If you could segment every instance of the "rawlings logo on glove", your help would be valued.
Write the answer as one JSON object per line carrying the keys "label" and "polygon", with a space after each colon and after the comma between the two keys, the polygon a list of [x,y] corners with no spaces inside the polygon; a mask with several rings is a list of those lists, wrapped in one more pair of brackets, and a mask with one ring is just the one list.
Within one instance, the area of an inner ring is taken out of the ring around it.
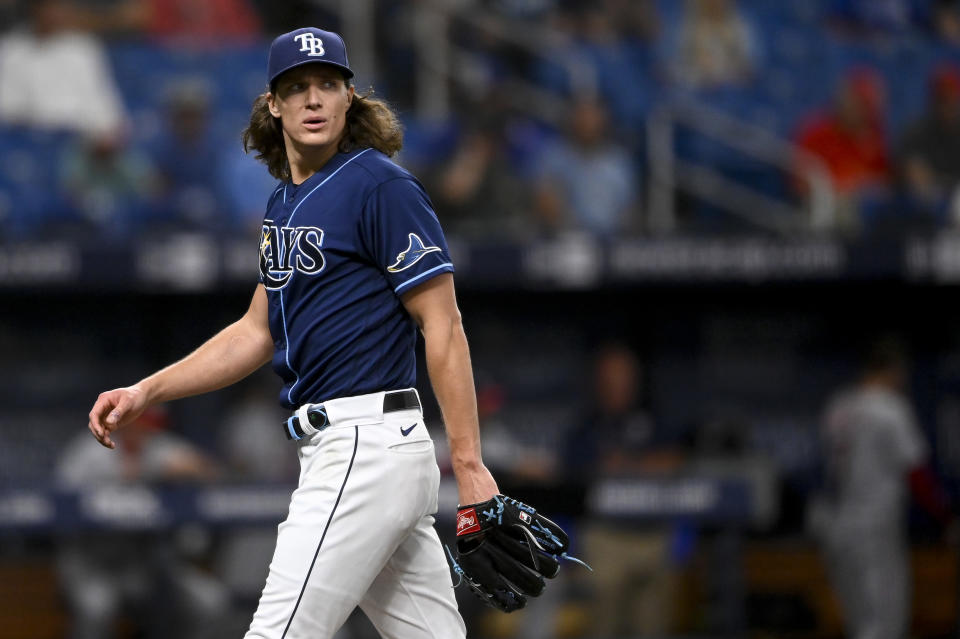
{"label": "rawlings logo on glove", "polygon": [[525,606],[527,596],[539,596],[545,588],[544,578],[554,578],[558,573],[561,558],[573,561],[589,568],[585,563],[567,554],[570,538],[560,526],[537,512],[533,507],[503,495],[497,495],[488,501],[461,507],[457,514],[457,529],[456,556],[447,548],[455,572],[464,583],[488,605],[506,612],[511,612]]}
{"label": "rawlings logo on glove", "polygon": [[457,521],[457,536],[473,533],[481,530],[475,510],[476,509],[470,508],[458,510]]}

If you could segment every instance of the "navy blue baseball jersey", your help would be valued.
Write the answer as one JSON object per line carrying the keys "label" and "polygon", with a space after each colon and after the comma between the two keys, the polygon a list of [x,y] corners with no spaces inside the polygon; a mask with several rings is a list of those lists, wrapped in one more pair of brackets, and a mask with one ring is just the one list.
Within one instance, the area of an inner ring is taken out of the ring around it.
{"label": "navy blue baseball jersey", "polygon": [[341,397],[415,386],[415,324],[400,302],[400,295],[435,276],[454,269],[437,216],[424,189],[413,176],[374,148],[336,154],[321,170],[300,184],[282,183],[271,196],[263,224],[260,246],[260,279],[268,294],[270,331],[276,345],[272,365],[285,383],[279,400],[287,408]]}

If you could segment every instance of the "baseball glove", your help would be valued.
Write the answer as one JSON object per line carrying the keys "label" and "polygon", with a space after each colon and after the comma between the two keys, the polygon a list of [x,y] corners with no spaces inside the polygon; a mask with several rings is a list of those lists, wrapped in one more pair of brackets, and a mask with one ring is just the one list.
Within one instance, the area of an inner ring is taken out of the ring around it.
{"label": "baseball glove", "polygon": [[568,555],[569,537],[560,526],[537,512],[533,507],[503,495],[497,495],[487,501],[460,507],[457,514],[456,556],[447,548],[454,571],[461,579],[456,585],[465,582],[473,592],[488,605],[505,612],[512,612],[525,606],[526,598],[540,595],[545,587],[544,578],[553,578],[558,574],[560,559],[567,559],[586,566],[582,561]]}

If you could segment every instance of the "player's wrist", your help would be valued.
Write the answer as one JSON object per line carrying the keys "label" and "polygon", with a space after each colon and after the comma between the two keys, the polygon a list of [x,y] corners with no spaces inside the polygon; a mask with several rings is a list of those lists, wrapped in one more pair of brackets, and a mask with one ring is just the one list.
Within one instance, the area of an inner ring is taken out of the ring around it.
{"label": "player's wrist", "polygon": [[467,470],[454,466],[454,473],[457,481],[459,502],[461,506],[483,502],[500,493],[499,489],[489,470],[481,462],[477,467]]}
{"label": "player's wrist", "polygon": [[144,407],[167,401],[161,395],[161,390],[154,377],[148,377],[129,387],[128,390],[132,393],[140,397]]}
{"label": "player's wrist", "polygon": [[485,470],[483,462],[479,440],[477,436],[467,437],[455,437],[450,434],[448,425],[448,440],[450,451],[450,462],[454,471],[473,472]]}

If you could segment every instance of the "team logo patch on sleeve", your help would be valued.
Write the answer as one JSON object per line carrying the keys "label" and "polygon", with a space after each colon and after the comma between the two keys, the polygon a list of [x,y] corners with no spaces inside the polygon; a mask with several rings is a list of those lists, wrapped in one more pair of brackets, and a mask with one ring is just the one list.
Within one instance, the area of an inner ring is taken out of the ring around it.
{"label": "team logo patch on sleeve", "polygon": [[416,233],[408,233],[409,244],[407,248],[398,254],[395,264],[386,267],[388,272],[394,273],[403,271],[411,267],[419,261],[426,255],[433,252],[441,251],[442,249],[437,246],[425,246],[421,238]]}
{"label": "team logo patch on sleeve", "polygon": [[456,534],[458,536],[478,532],[481,528],[479,524],[475,509],[471,508],[458,512]]}

